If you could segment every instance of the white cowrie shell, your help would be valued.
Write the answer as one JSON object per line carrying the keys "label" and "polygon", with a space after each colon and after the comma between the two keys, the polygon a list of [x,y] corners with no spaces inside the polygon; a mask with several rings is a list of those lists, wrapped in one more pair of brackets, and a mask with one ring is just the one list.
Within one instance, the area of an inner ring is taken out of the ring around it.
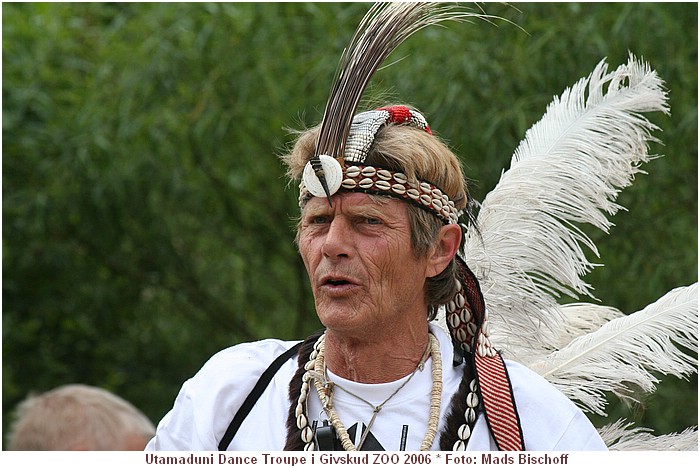
{"label": "white cowrie shell", "polygon": [[349,177],[353,178],[357,177],[360,173],[360,168],[356,166],[351,166],[346,169],[346,175]]}
{"label": "white cowrie shell", "polygon": [[387,170],[383,169],[381,169],[377,171],[377,176],[381,179],[387,181],[391,180],[392,176],[391,172]]}
{"label": "white cowrie shell", "polygon": [[308,444],[309,443],[313,441],[313,430],[308,426],[306,426],[302,431],[301,435],[302,441]]}
{"label": "white cowrie shell", "polygon": [[349,179],[349,178],[343,181],[341,185],[342,185],[343,188],[348,189],[350,190],[355,188],[357,186],[357,182],[353,179]]}
{"label": "white cowrie shell", "polygon": [[467,405],[471,408],[475,408],[479,405],[479,400],[477,394],[473,392],[470,392],[467,397]]}
{"label": "white cowrie shell", "polygon": [[384,180],[379,180],[375,182],[375,186],[379,189],[382,190],[387,191],[391,189],[391,184],[388,182]]}
{"label": "white cowrie shell", "polygon": [[471,431],[470,427],[466,424],[462,424],[458,430],[457,434],[459,438],[466,441],[471,435]]}
{"label": "white cowrie shell", "polygon": [[462,328],[460,328],[455,331],[455,332],[457,339],[460,342],[464,342],[466,339],[466,335],[467,337],[465,330]]}
{"label": "white cowrie shell", "polygon": [[364,167],[361,171],[361,174],[365,177],[372,177],[376,174],[376,170],[375,168],[371,166],[366,166],[368,167]]}
{"label": "white cowrie shell", "polygon": [[394,184],[393,186],[392,184],[391,190],[395,193],[400,195],[404,195],[406,192],[406,187],[400,184]]}
{"label": "white cowrie shell", "polygon": [[374,181],[372,179],[368,178],[365,178],[361,180],[358,185],[362,188],[364,189],[368,189],[372,187],[374,185]]}
{"label": "white cowrie shell", "polygon": [[406,184],[408,180],[408,179],[406,175],[402,173],[395,173],[393,176],[394,179],[397,183],[402,184]]}
{"label": "white cowrie shell", "polygon": [[420,197],[420,193],[414,188],[410,188],[412,189],[408,189],[406,193],[411,199],[416,200]]}

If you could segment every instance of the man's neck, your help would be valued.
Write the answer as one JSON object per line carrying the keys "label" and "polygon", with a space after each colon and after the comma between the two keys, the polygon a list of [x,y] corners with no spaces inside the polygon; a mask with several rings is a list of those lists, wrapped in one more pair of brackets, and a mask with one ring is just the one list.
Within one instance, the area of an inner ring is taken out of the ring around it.
{"label": "man's neck", "polygon": [[330,330],[326,331],[326,352],[325,359],[328,369],[337,375],[350,380],[362,383],[382,383],[394,381],[412,373],[419,364],[424,356],[428,343],[428,327],[426,322],[421,330],[414,331],[406,330],[402,333],[393,333],[387,329],[386,333],[367,337],[352,337]]}

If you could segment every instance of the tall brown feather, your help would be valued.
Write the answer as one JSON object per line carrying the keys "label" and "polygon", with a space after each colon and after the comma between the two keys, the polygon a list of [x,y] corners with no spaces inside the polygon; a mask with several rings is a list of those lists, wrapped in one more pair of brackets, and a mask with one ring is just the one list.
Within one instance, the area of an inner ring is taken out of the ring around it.
{"label": "tall brown feather", "polygon": [[473,18],[486,16],[463,10],[453,5],[435,2],[383,2],[373,5],[362,20],[341,58],[331,90],[323,118],[315,155],[310,161],[326,190],[319,154],[323,154],[338,158],[343,157],[352,119],[357,109],[368,82],[387,57],[404,41],[415,32],[428,26],[450,20],[463,21]]}

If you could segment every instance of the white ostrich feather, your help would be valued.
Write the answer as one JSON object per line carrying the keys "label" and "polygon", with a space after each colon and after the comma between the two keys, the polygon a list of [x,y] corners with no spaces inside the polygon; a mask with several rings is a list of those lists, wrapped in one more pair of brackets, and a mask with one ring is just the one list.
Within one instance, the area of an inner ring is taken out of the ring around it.
{"label": "white ostrich feather", "polygon": [[696,283],[690,286],[674,289],[652,304],[633,314],[616,318],[602,326],[598,330],[579,336],[559,350],[551,353],[538,362],[529,362],[529,367],[547,379],[571,399],[578,402],[582,409],[605,415],[605,392],[613,392],[622,398],[636,400],[634,393],[639,390],[653,392],[658,379],[652,372],[672,375],[683,378],[697,371],[697,359],[686,353],[697,348],[698,340],[698,292]]}
{"label": "white ostrich feather", "polygon": [[587,259],[584,248],[598,255],[595,245],[576,225],[586,222],[607,232],[611,224],[607,217],[621,208],[614,202],[620,190],[630,184],[640,165],[650,159],[647,146],[656,127],[639,113],[650,111],[668,112],[662,80],[649,67],[630,55],[629,62],[608,74],[606,62],[601,61],[589,77],[582,79],[551,103],[542,119],[529,130],[513,156],[510,169],[503,173],[498,184],[484,199],[476,221],[481,234],[468,231],[465,247],[465,259],[480,280],[492,324],[493,342],[508,356],[554,348],[556,344],[547,342],[543,327],[559,331],[564,321],[556,299],[561,296],[592,295],[592,289],[581,278],[595,266]]}
{"label": "white ostrich feather", "polygon": [[617,422],[606,425],[598,430],[601,437],[609,449],[615,451],[632,451],[636,450],[649,451],[698,451],[698,436],[697,427],[690,427],[679,433],[674,433],[657,436],[653,435],[651,430],[647,428],[634,428],[631,423],[619,419]]}
{"label": "white ostrich feather", "polygon": [[541,331],[541,341],[551,344],[548,348],[521,350],[521,354],[512,357],[526,365],[531,365],[542,360],[550,353],[566,346],[575,338],[597,330],[606,323],[614,319],[624,316],[622,312],[615,308],[596,304],[582,303],[574,303],[560,306],[557,312],[562,320],[559,329],[555,330],[543,327]]}
{"label": "white ostrich feather", "polygon": [[[582,278],[596,266],[586,255],[599,256],[595,245],[580,227],[587,223],[607,233],[612,224],[609,218],[622,208],[615,202],[620,191],[631,184],[641,165],[654,157],[648,153],[648,143],[656,140],[651,133],[659,129],[641,114],[654,111],[668,113],[667,96],[662,81],[650,67],[630,55],[628,62],[611,72],[602,60],[588,77],[580,80],[551,103],[542,119],[528,131],[496,187],[488,194],[480,206],[475,229],[468,229],[463,256],[479,279],[489,314],[491,341],[507,358],[518,360],[545,377],[584,410],[604,415],[608,392],[633,401],[640,392],[654,392],[659,373],[684,378],[697,370],[697,358],[686,353],[697,348],[697,284],[671,291],[656,302],[629,316],[614,308],[593,304],[558,304],[561,296],[594,298],[591,287]],[[599,430],[610,450],[698,450],[697,428],[655,437],[649,430],[619,421]],[[446,329],[443,316],[438,319]]]}
{"label": "white ostrich feather", "polygon": [[554,340],[557,349],[560,349],[567,345],[575,338],[595,331],[605,324],[610,321],[625,316],[622,312],[615,308],[601,305],[584,303],[562,305],[561,309],[564,319],[564,325],[557,335]]}

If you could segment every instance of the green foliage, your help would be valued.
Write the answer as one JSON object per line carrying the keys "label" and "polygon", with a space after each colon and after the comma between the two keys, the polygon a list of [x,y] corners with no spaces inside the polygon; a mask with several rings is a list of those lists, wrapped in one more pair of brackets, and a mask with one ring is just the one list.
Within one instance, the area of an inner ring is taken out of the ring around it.
{"label": "green foliage", "polygon": [[[42,391],[70,381],[105,386],[135,403],[157,422],[168,409],[182,383],[212,354],[233,343],[266,337],[299,338],[318,327],[304,269],[294,246],[295,187],[288,187],[278,156],[292,139],[287,129],[318,124],[339,55],[368,6],[364,4],[268,3],[167,4],[155,3],[3,4],[3,428],[8,429],[10,411],[30,390]],[[651,117],[663,130],[652,150],[667,157],[656,159],[618,201],[630,211],[619,213],[610,236],[592,232],[606,266],[589,275],[601,302],[633,313],[673,288],[697,281],[697,5],[668,3],[538,4],[486,5],[487,12],[508,19],[424,30],[405,44],[392,58],[400,62],[379,72],[369,91],[369,98],[408,102],[426,112],[432,128],[462,154],[478,200],[492,188],[526,130],[540,117],[553,96],[589,72],[605,56],[614,68],[631,52],[646,59],[668,83],[672,115]],[[665,382],[645,412],[610,411],[667,433],[697,424],[697,382]]]}

